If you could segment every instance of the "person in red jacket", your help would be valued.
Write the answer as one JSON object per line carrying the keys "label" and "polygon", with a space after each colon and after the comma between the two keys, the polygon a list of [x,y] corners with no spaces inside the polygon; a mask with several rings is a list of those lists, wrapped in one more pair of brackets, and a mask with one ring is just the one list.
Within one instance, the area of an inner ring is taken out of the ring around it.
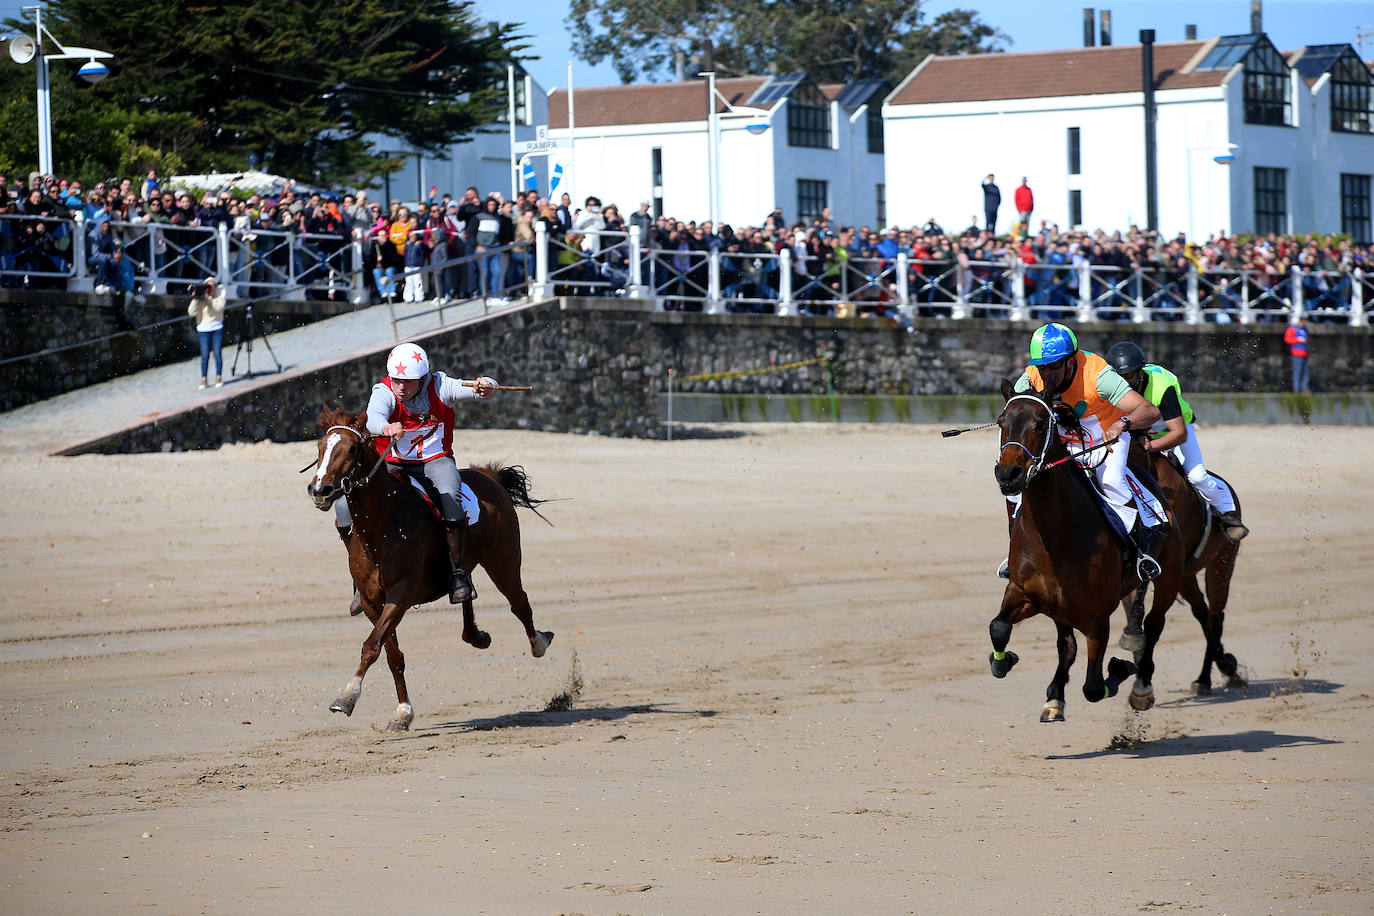
{"label": "person in red jacket", "polygon": [[1014,193],[1014,204],[1018,213],[1018,221],[1023,227],[1023,232],[1028,231],[1034,202],[1032,190],[1028,187],[1028,179],[1024,176],[1021,183]]}
{"label": "person in red jacket", "polygon": [[1296,393],[1310,393],[1310,385],[1308,361],[1308,334],[1306,317],[1300,315],[1295,323],[1289,326],[1285,331],[1284,342],[1289,346],[1292,366],[1292,391]]}

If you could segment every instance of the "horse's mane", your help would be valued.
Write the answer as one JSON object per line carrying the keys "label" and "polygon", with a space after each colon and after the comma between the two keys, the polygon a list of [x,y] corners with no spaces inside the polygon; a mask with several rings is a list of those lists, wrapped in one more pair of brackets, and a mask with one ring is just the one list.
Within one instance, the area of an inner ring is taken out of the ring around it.
{"label": "horse's mane", "polygon": [[322,433],[332,426],[344,426],[361,430],[361,425],[366,416],[366,412],[355,415],[341,408],[332,408],[327,405],[323,405],[316,424]]}

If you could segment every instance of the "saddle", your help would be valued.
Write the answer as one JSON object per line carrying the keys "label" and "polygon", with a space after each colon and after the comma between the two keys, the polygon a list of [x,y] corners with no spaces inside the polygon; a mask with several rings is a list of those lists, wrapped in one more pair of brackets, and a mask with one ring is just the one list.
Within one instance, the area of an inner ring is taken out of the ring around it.
{"label": "saddle", "polygon": [[1220,515],[1206,500],[1193,482],[1189,480],[1181,462],[1171,450],[1162,455],[1163,460],[1170,462],[1176,471],[1188,486],[1188,490],[1201,509],[1204,521],[1203,528],[1198,543],[1192,548],[1186,565],[1190,566],[1199,559],[1208,544],[1214,524],[1219,523]]}
{"label": "saddle", "polygon": [[[436,520],[442,523],[440,496],[439,492],[432,482],[416,466],[398,465],[388,465],[387,470],[396,481],[404,483],[408,482],[427,506]],[[473,507],[468,523],[475,524],[477,520],[476,515],[481,506],[466,480],[461,480],[459,498],[460,505]],[[460,479],[464,473],[460,470]]]}

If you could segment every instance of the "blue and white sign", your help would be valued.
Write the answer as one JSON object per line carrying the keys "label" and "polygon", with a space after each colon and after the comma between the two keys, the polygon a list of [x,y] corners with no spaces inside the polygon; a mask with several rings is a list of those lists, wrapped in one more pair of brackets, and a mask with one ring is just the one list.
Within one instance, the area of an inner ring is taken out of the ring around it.
{"label": "blue and white sign", "polygon": [[562,180],[564,171],[562,163],[555,163],[551,171],[550,178],[550,187],[549,192],[550,198],[556,192]]}
{"label": "blue and white sign", "polygon": [[522,172],[522,179],[526,188],[532,190],[537,188],[538,184],[538,180],[535,169],[532,163],[527,162],[523,165]]}

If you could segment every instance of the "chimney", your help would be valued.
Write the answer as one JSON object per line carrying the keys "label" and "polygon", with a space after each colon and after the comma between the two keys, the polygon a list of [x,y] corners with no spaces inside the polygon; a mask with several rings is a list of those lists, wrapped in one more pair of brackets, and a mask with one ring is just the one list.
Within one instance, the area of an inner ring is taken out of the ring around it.
{"label": "chimney", "polygon": [[709,38],[703,41],[704,46],[701,57],[702,63],[701,70],[704,72],[710,72],[714,70],[713,53],[713,43]]}
{"label": "chimney", "polygon": [[1197,36],[1197,26],[1194,24],[1187,24],[1185,27],[1185,40],[1196,40]]}
{"label": "chimney", "polygon": [[1093,47],[1095,43],[1095,8],[1083,8],[1083,43],[1084,47]]}
{"label": "chimney", "polygon": [[1250,29],[1251,34],[1259,34],[1263,32],[1262,17],[1262,0],[1251,0]]}
{"label": "chimney", "polygon": [[685,81],[686,77],[685,71],[686,55],[685,50],[679,49],[674,51],[675,80],[679,82]]}
{"label": "chimney", "polygon": [[1104,47],[1112,45],[1111,34],[1111,10],[1102,10],[1100,13],[1100,37],[1099,44]]}
{"label": "chimney", "polygon": [[1154,29],[1140,30],[1142,70],[1142,84],[1144,103],[1144,139],[1146,207],[1147,211],[1146,228],[1155,231],[1158,227],[1156,153],[1156,114],[1154,76],[1153,45],[1155,38]]}

